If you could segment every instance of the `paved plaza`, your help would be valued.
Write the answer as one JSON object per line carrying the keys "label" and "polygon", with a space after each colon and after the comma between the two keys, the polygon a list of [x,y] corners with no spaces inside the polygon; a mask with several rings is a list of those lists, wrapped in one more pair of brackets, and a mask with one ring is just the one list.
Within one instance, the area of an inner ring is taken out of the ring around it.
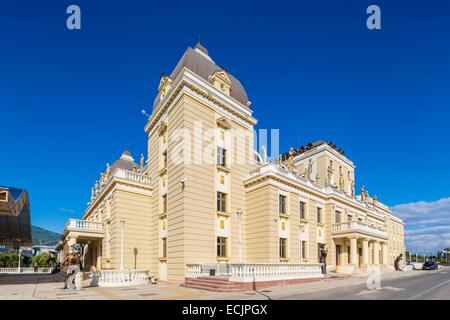
{"label": "paved plaza", "polygon": [[178,283],[163,282],[153,285],[127,287],[107,288],[89,287],[89,280],[84,280],[82,290],[63,290],[63,274],[53,275],[0,275],[0,300],[94,300],[214,300],[218,299],[229,300],[294,299],[414,299],[426,299],[430,297],[445,299],[450,299],[450,267],[443,267],[435,271],[388,272],[381,275],[381,287],[375,290],[367,290],[368,275],[351,276],[342,276],[330,275],[321,281],[296,285],[280,286],[257,291],[234,293],[218,293],[181,287]]}

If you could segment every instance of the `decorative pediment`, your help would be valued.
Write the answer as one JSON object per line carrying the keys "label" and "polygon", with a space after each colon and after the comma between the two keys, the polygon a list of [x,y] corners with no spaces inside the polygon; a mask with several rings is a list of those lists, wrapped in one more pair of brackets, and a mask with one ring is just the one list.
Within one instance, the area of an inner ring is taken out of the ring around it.
{"label": "decorative pediment", "polygon": [[219,127],[221,127],[225,129],[230,129],[231,127],[231,123],[227,118],[223,117],[222,117],[218,119],[217,118],[216,122]]}
{"label": "decorative pediment", "polygon": [[172,84],[172,80],[166,75],[162,75],[158,88],[158,91],[161,99],[162,99],[169,90]]}
{"label": "decorative pediment", "polygon": [[158,132],[160,135],[164,133],[167,129],[167,121],[161,121],[161,122],[158,128]]}
{"label": "decorative pediment", "polygon": [[215,72],[209,77],[209,78],[212,84],[223,92],[227,94],[228,95],[230,94],[231,84],[231,79],[228,75],[224,70],[219,70]]}

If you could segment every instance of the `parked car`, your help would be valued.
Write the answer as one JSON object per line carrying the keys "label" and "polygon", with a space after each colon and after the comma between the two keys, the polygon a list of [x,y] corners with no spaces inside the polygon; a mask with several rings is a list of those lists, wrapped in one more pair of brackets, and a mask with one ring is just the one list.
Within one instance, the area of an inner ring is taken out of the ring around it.
{"label": "parked car", "polygon": [[428,261],[424,263],[422,267],[422,270],[437,270],[438,268],[438,266],[436,262],[434,261]]}
{"label": "parked car", "polygon": [[419,262],[411,262],[410,265],[412,266],[413,270],[421,270],[423,265],[423,263]]}

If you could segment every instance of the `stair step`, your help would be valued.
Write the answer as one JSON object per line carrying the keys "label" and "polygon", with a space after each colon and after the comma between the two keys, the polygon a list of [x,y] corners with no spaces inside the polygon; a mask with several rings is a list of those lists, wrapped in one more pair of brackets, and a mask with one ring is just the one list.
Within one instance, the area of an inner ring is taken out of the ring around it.
{"label": "stair step", "polygon": [[195,284],[190,284],[182,283],[181,286],[189,288],[197,289],[202,290],[218,292],[239,292],[244,291],[241,287],[237,288],[224,288],[220,287],[214,288],[216,287],[211,287],[203,285]]}
{"label": "stair step", "polygon": [[207,283],[224,284],[234,284],[234,282],[225,281],[221,280],[216,280],[198,279],[186,279],[186,282],[190,282]]}
{"label": "stair step", "polygon": [[188,281],[186,281],[185,284],[190,285],[196,285],[209,287],[214,288],[240,288],[242,287],[238,284],[228,283],[230,284],[221,284],[204,282]]}
{"label": "stair step", "polygon": [[203,276],[195,278],[186,278],[184,283],[180,286],[186,287],[203,290],[219,292],[237,292],[244,291],[242,284],[235,282],[230,282],[229,277],[217,276],[210,277],[206,276]]}
{"label": "stair step", "polygon": [[227,276],[200,276],[195,279],[205,279],[209,280],[211,279],[216,280],[220,280],[229,281],[229,277]]}

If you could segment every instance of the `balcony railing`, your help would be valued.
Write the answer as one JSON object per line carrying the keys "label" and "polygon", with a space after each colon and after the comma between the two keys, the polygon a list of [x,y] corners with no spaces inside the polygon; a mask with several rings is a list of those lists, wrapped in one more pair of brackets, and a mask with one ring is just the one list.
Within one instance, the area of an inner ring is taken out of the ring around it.
{"label": "balcony railing", "polygon": [[151,183],[151,179],[149,176],[139,173],[136,172],[119,169],[118,169],[113,176],[117,178],[121,178],[128,181],[144,184],[149,184]]}
{"label": "balcony railing", "polygon": [[[321,271],[322,264],[270,264],[260,263],[258,264],[231,264],[227,266],[229,280],[236,282],[268,281],[285,280],[297,279],[318,278],[324,277]],[[204,272],[204,267],[200,264],[187,264],[187,270],[186,277],[193,277],[206,276],[210,274]]]}
{"label": "balcony railing", "polygon": [[332,234],[340,234],[350,232],[356,232],[383,238],[388,238],[387,231],[365,223],[360,221],[352,221],[348,222],[334,224],[332,226]]}
{"label": "balcony railing", "polygon": [[323,187],[303,177],[303,174],[290,170],[284,167],[272,162],[267,163],[262,165],[250,171],[247,178],[250,179],[255,177],[262,176],[269,173],[277,174],[290,179],[298,182],[302,184],[307,185],[316,189],[321,192],[326,192],[326,188]]}
{"label": "balcony railing", "polygon": [[151,183],[151,178],[148,176],[139,172],[126,170],[119,168],[117,168],[109,177],[105,178],[97,183],[93,189],[92,188],[93,193],[91,196],[91,203],[93,203],[103,192],[110,183],[115,179],[123,180],[128,182],[132,182],[141,184],[150,185]]}
{"label": "balcony railing", "polygon": [[85,231],[89,232],[102,233],[103,231],[103,223],[99,222],[84,220],[73,219],[69,219],[65,227],[65,230],[70,231]]}

